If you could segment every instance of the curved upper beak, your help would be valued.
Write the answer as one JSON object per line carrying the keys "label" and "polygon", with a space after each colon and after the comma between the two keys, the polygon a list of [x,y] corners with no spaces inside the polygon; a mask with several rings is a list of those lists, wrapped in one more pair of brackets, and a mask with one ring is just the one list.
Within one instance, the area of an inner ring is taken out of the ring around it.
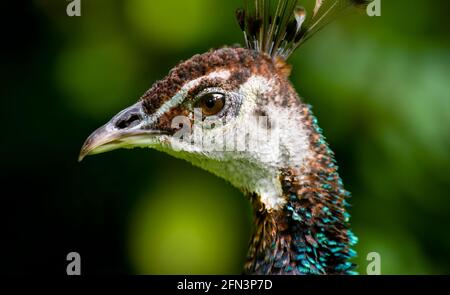
{"label": "curved upper beak", "polygon": [[82,161],[86,156],[105,152],[120,148],[132,148],[138,146],[148,145],[150,141],[154,140],[154,135],[161,133],[148,127],[147,116],[142,109],[142,103],[139,102],[131,106],[120,112],[107,123],[93,132],[85,141],[81,149],[78,160]]}

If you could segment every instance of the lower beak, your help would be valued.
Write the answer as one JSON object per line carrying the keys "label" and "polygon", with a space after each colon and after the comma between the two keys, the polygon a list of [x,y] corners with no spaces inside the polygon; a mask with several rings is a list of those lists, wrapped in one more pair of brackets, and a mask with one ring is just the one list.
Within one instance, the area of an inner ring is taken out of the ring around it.
{"label": "lower beak", "polygon": [[81,149],[78,160],[81,161],[88,155],[98,154],[121,148],[132,148],[134,147],[148,145],[150,141],[155,139],[155,135],[160,134],[160,132],[149,129],[145,120],[146,116],[142,109],[142,105],[140,101],[132,106],[122,111],[115,116],[107,123],[92,133],[85,141]]}

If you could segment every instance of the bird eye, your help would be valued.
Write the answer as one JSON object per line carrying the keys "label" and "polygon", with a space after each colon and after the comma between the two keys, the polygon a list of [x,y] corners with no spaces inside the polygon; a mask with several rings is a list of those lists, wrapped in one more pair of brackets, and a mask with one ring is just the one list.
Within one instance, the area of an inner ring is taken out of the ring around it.
{"label": "bird eye", "polygon": [[225,104],[225,95],[220,93],[209,93],[202,95],[199,99],[197,105],[202,109],[202,113],[206,116],[210,116],[216,114],[222,110]]}

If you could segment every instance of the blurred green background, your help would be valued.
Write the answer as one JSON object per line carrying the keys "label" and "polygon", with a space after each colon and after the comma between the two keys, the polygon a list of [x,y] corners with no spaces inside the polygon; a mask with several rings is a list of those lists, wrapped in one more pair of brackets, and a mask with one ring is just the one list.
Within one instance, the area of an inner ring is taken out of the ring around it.
{"label": "blurred green background", "polygon": [[[82,0],[81,17],[67,17],[66,10],[67,1],[34,0],[26,2],[8,1],[2,20],[1,84],[3,132],[2,146],[2,273],[65,272],[65,255],[72,250],[81,253],[83,273],[100,274],[224,274],[240,273],[251,231],[251,212],[249,203],[243,195],[224,181],[186,163],[152,150],[122,150],[88,158],[80,164],[76,162],[79,149],[87,135],[117,112],[136,101],[156,80],[163,78],[175,64],[207,49],[240,43],[243,39],[234,19],[234,10],[241,5],[241,0],[218,1],[206,0],[132,0],[126,1]],[[359,271],[365,274],[367,253],[375,251],[381,253],[382,274],[450,274],[450,156],[450,85],[449,1],[382,0],[382,16],[373,18],[355,14],[342,17],[305,44],[290,60],[294,67],[292,80],[300,95],[311,104],[337,158],[346,188],[352,192],[352,227],[361,240],[357,246]]]}

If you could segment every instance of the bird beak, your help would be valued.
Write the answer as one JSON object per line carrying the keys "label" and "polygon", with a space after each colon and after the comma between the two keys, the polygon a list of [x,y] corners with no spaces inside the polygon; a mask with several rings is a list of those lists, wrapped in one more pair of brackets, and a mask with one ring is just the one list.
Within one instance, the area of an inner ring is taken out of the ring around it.
{"label": "bird beak", "polygon": [[160,132],[150,129],[146,119],[147,115],[143,111],[141,101],[122,111],[115,116],[107,123],[92,133],[85,141],[81,149],[78,160],[81,161],[88,155],[92,155],[102,153],[121,148],[131,148],[141,146],[147,146],[153,141],[155,141],[155,135],[160,134]]}

